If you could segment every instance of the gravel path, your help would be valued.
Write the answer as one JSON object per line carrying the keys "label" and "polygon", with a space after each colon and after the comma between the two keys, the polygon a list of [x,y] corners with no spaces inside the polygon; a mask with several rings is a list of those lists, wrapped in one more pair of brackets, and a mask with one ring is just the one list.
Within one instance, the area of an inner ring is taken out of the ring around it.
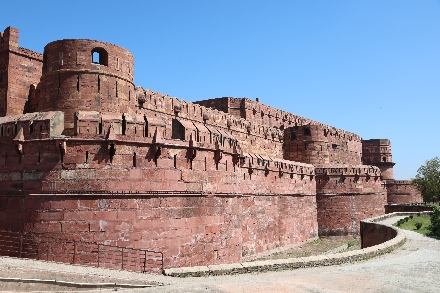
{"label": "gravel path", "polygon": [[[405,231],[408,240],[402,247],[391,253],[362,262],[326,267],[309,268],[276,272],[271,272],[225,276],[176,278],[135,273],[57,264],[44,263],[45,269],[58,272],[63,271],[75,274],[85,274],[109,278],[128,279],[140,282],[164,282],[164,286],[133,290],[129,289],[119,290],[125,292],[256,292],[296,292],[300,293],[307,292],[327,293],[344,292],[440,292],[440,279],[438,273],[440,269],[440,241],[409,231]],[[4,271],[6,267],[19,269],[21,259],[0,258],[0,272]],[[382,223],[390,224],[396,222],[400,217],[386,219]],[[41,262],[27,261],[36,265],[35,269],[41,269]],[[26,269],[32,269],[32,265],[26,264]],[[112,290],[103,290],[99,292],[109,292]]]}

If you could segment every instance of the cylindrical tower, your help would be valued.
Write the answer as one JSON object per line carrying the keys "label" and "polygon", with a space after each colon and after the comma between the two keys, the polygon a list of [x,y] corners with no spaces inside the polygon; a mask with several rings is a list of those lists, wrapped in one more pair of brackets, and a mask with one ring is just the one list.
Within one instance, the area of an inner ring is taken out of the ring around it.
{"label": "cylindrical tower", "polygon": [[391,143],[389,139],[372,139],[368,140],[362,140],[363,164],[376,166],[380,168],[383,181],[384,180],[394,180],[394,175],[393,168],[395,164],[392,160]]}
{"label": "cylindrical tower", "polygon": [[328,142],[321,127],[317,125],[305,125],[303,126],[289,127],[284,130],[284,159],[289,160],[312,164],[329,164],[329,159]]}
{"label": "cylindrical tower", "polygon": [[43,72],[39,87],[39,98],[36,111],[63,111],[65,115],[65,134],[73,135],[74,113],[78,111],[89,111],[127,113],[132,113],[135,104],[134,67],[134,59],[132,53],[121,47],[104,42],[89,40],[58,40],[50,43],[45,47],[43,57]]}

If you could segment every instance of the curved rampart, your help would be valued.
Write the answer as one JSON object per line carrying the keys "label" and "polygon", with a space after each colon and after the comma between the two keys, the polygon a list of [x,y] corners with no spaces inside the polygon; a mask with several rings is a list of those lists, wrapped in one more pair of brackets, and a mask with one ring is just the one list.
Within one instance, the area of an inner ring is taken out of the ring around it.
{"label": "curved rampart", "polygon": [[[35,233],[43,236],[145,249],[151,248],[164,254],[164,268],[237,262],[245,256],[307,240],[317,235],[314,169],[312,165],[259,156],[255,154],[238,151],[236,144],[195,141],[161,137],[164,121],[153,117],[112,116],[108,114],[78,113],[77,136],[67,137],[53,131],[51,125],[60,120],[50,119],[56,114],[43,116],[41,128],[36,124],[31,136],[29,116],[4,119],[6,135],[0,138],[0,230]],[[154,127],[154,131],[140,131],[145,124],[145,118],[149,127]],[[99,122],[106,131],[99,133]],[[122,117],[126,123],[123,130]]]}
{"label": "curved rampart", "polygon": [[389,204],[400,204],[419,203],[424,202],[420,192],[415,185],[413,185],[411,180],[387,180],[385,184],[388,193],[387,200]]}
{"label": "curved rampart", "polygon": [[383,187],[380,178],[380,170],[376,167],[361,165],[333,164],[317,165],[315,170],[317,189],[318,225],[320,236],[359,235],[360,230],[359,221],[385,213],[386,197],[386,192]]}
{"label": "curved rampart", "polygon": [[216,275],[242,273],[269,271],[331,265],[357,261],[373,257],[387,252],[401,245],[406,241],[406,237],[403,231],[394,227],[375,222],[394,216],[409,215],[408,213],[393,213],[361,221],[362,231],[365,233],[365,237],[374,238],[377,244],[358,250],[325,255],[312,256],[308,257],[270,260],[238,263],[221,265],[175,268],[163,270],[165,275],[178,277],[195,276]]}

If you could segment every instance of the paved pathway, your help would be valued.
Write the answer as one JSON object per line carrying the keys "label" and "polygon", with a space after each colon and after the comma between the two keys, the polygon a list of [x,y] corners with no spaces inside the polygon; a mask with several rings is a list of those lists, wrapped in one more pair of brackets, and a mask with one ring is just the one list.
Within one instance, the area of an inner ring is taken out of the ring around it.
{"label": "paved pathway", "polygon": [[[405,231],[408,241],[400,248],[391,253],[365,261],[337,266],[309,268],[276,272],[271,272],[225,276],[176,278],[90,268],[74,267],[73,272],[136,280],[163,282],[165,286],[134,290],[128,289],[119,291],[128,292],[223,292],[265,292],[299,292],[333,293],[340,292],[382,292],[386,293],[395,292],[440,292],[440,240],[432,239],[410,231]],[[0,258],[0,272],[5,265],[18,266],[18,262],[23,260]],[[46,263],[49,270],[70,271],[72,266]],[[396,217],[382,221],[388,224],[395,222],[400,218]],[[33,266],[28,264],[28,268]]]}

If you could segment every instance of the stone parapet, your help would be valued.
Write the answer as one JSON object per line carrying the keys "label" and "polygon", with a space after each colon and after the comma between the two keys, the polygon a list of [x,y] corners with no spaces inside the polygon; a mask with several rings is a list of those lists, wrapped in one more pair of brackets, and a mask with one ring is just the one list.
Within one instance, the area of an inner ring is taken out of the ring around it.
{"label": "stone parapet", "polygon": [[387,201],[390,204],[400,204],[419,203],[423,202],[423,199],[421,193],[414,184],[413,185],[411,180],[388,180],[384,183],[388,192]]}

